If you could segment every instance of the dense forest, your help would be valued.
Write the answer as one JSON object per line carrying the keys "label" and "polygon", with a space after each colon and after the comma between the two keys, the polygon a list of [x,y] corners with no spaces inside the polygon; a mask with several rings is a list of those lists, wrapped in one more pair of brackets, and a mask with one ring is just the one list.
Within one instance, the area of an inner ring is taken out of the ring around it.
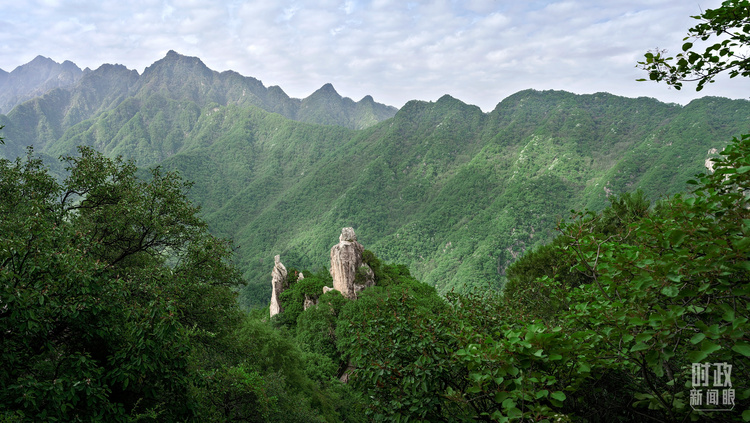
{"label": "dense forest", "polygon": [[[184,86],[168,85],[145,97],[125,96],[71,124],[70,106],[54,115],[54,101],[69,102],[83,91],[55,89],[2,117],[0,183],[0,421],[40,421],[451,422],[488,421],[614,422],[750,421],[750,321],[750,135],[747,126],[747,103],[707,97],[683,108],[650,100],[526,91],[506,99],[489,115],[447,96],[435,103],[411,102],[393,116],[361,129],[296,121],[253,105],[179,100],[165,93],[197,94]],[[750,1],[728,0],[717,10],[706,10],[688,36],[697,43],[717,34],[727,34],[703,52],[688,41],[674,58],[650,51],[640,65],[653,80],[677,87],[697,78],[700,89],[720,72],[748,77],[750,68],[735,47],[748,45]],[[376,283],[352,300],[335,290],[321,293],[333,280],[326,266],[336,233],[355,219],[365,247],[362,257]],[[279,314],[271,317],[258,277],[270,293],[271,251],[280,253],[289,266]],[[163,64],[182,61],[202,70],[199,62],[172,53]],[[202,75],[225,84],[226,79],[204,69]],[[340,98],[324,86],[325,99]],[[318,304],[304,306],[312,295]]]}
{"label": "dense forest", "polygon": [[[263,308],[249,314],[241,312],[232,288],[241,283],[240,273],[230,264],[231,246],[211,235],[183,193],[186,184],[175,174],[154,170],[147,181],[139,180],[133,163],[109,159],[85,146],[66,161],[70,176],[58,183],[36,157],[0,162],[3,247],[1,254],[3,388],[0,393],[4,421],[173,421],[191,419],[202,421],[570,421],[620,421],[705,419],[735,421],[750,405],[750,392],[739,382],[750,376],[748,343],[750,220],[747,191],[750,174],[750,135],[733,141],[716,161],[717,171],[692,181],[693,191],[668,198],[651,207],[641,191],[614,197],[604,211],[580,213],[561,226],[554,241],[525,255],[508,269],[509,282],[502,295],[491,289],[441,296],[434,288],[415,279],[406,266],[383,263],[371,250],[363,258],[374,273],[376,286],[363,291],[357,300],[348,300],[335,290],[319,295],[323,286],[331,286],[330,273],[291,269],[281,302],[285,311],[271,319]],[[737,413],[694,411],[691,362],[732,363],[723,401],[731,394]],[[306,295],[318,293],[318,304],[303,311]],[[750,420],[750,409],[740,416]]]}

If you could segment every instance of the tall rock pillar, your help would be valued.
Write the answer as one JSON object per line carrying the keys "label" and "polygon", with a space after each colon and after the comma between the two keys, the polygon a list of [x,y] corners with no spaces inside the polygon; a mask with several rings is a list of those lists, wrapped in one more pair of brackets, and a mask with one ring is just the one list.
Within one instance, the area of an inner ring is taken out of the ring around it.
{"label": "tall rock pillar", "polygon": [[270,306],[270,316],[272,317],[282,311],[279,302],[279,296],[286,288],[287,270],[280,260],[280,255],[276,255],[274,258],[275,262],[272,272],[272,294]]}
{"label": "tall rock pillar", "polygon": [[[350,227],[342,228],[342,232],[339,238],[339,243],[333,246],[330,253],[331,261],[330,273],[333,279],[333,288],[339,291],[345,297],[351,299],[356,299],[358,292],[366,288],[374,285],[374,274],[368,265],[363,263],[362,256],[364,249],[362,245],[357,242],[354,230]],[[359,278],[356,276],[360,274]]]}

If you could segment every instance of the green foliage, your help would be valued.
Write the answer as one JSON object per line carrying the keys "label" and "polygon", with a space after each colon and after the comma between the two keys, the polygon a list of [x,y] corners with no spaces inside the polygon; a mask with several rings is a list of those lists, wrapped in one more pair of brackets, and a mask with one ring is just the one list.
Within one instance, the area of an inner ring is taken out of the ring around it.
{"label": "green foliage", "polygon": [[[298,316],[296,329],[298,341],[309,351],[316,352],[325,356],[338,366],[341,355],[336,347],[336,328],[339,316],[344,306],[348,303],[347,299],[336,290],[332,290],[319,297],[317,305],[310,308]],[[338,372],[328,373],[332,375]]]}
{"label": "green foliage", "polygon": [[223,367],[210,371],[201,373],[205,381],[210,381],[203,386],[194,388],[196,396],[204,401],[206,407],[211,412],[205,417],[217,421],[267,422],[279,409],[279,402],[277,397],[273,396],[269,397],[270,383],[255,370],[250,370],[244,365],[228,367]]}
{"label": "green foliage", "polygon": [[[750,59],[747,55],[746,48],[750,43],[750,3],[746,0],[728,0],[723,2],[719,8],[706,10],[700,15],[692,17],[702,22],[688,30],[688,35],[683,40],[682,52],[673,57],[666,57],[666,51],[656,51],[645,53],[645,62],[638,62],[640,67],[649,73],[649,79],[653,81],[663,81],[677,89],[681,89],[684,81],[698,81],[696,91],[702,90],[705,84],[714,82],[716,75],[727,71],[731,79],[737,76],[750,76]],[[694,44],[707,41],[712,38],[718,39],[714,44],[709,44],[703,52]]]}
{"label": "green foliage", "polygon": [[[747,359],[750,350],[745,339],[750,315],[747,305],[750,255],[747,244],[750,216],[750,135],[732,141],[716,162],[716,173],[699,177],[691,194],[670,197],[651,209],[642,192],[610,197],[611,206],[601,212],[578,213],[560,228],[561,233],[552,244],[533,251],[508,269],[510,281],[504,294],[449,294],[446,299],[400,288],[411,285],[410,280],[364,291],[356,302],[347,303],[339,315],[336,332],[339,353],[346,353],[354,368],[349,381],[368,398],[364,410],[373,421],[569,421],[576,418],[588,421],[692,420],[739,421],[743,410],[750,408],[750,392],[736,382],[750,377]],[[694,411],[689,404],[692,363],[731,363],[737,413]],[[398,266],[379,266],[380,271],[395,272]]]}
{"label": "green foliage", "polygon": [[382,290],[373,288],[362,292],[358,301],[347,304],[342,313],[336,334],[340,351],[346,351],[356,369],[350,381],[369,398],[367,413],[376,421],[395,420],[409,416],[413,419],[434,421],[444,400],[436,395],[451,378],[450,369],[444,361],[444,353],[454,348],[444,334],[438,313],[434,311],[434,303],[416,296],[410,295],[408,291]]}
{"label": "green foliage", "polygon": [[239,343],[248,347],[243,351],[248,362],[258,372],[262,375],[266,385],[264,391],[271,404],[269,416],[265,421],[274,422],[359,421],[356,394],[333,378],[339,364],[325,355],[309,349],[299,343],[290,331],[275,328],[268,322],[247,320],[236,334]]}
{"label": "green foliage", "polygon": [[277,318],[280,324],[289,327],[294,327],[300,314],[304,311],[304,303],[306,298],[314,300],[323,295],[323,286],[332,286],[332,278],[329,272],[324,269],[317,273],[303,272],[304,279],[298,280],[298,272],[292,268],[288,270],[287,284],[288,288],[279,296],[279,301],[284,313],[280,313]]}
{"label": "green foliage", "polygon": [[238,272],[225,261],[230,253],[227,244],[210,236],[185,197],[183,183],[173,174],[154,170],[150,182],[136,181],[132,163],[108,159],[86,148],[80,148],[80,156],[67,158],[70,174],[61,184],[53,179],[30,151],[27,158],[0,162],[1,211],[0,290],[2,332],[3,388],[0,404],[32,420],[59,419],[69,421],[100,419],[119,421],[140,413],[169,420],[202,414],[199,401],[189,393],[198,376],[191,370],[191,358],[194,348],[212,350],[240,319],[231,287],[240,283]]}
{"label": "green foliage", "polygon": [[581,346],[566,338],[560,329],[526,321],[508,324],[505,300],[492,294],[474,295],[450,294],[447,302],[436,296],[425,296],[408,291],[371,289],[363,292],[360,299],[345,306],[338,325],[337,334],[340,351],[347,351],[355,369],[350,382],[368,398],[366,412],[373,421],[473,421],[480,420],[503,421],[525,419],[537,420],[547,417],[565,417],[560,412],[567,395],[563,392],[579,385],[586,377],[572,372]]}
{"label": "green foliage", "polygon": [[84,146],[78,156],[66,158],[69,175],[59,183],[30,151],[27,158],[0,162],[0,314],[0,356],[4,364],[0,376],[0,419],[11,421],[220,421],[285,422],[342,421],[341,412],[354,410],[351,391],[332,384],[329,379],[337,366],[329,357],[313,352],[303,353],[293,340],[267,324],[242,318],[233,289],[242,281],[232,263],[229,244],[208,234],[205,225],[185,196],[187,185],[174,173],[153,169],[149,180],[138,180],[134,163],[108,159]]}
{"label": "green foliage", "polygon": [[[579,355],[578,366],[605,375],[597,381],[595,390],[579,394],[580,407],[594,400],[614,404],[613,413],[599,419],[634,418],[634,413],[665,421],[703,418],[688,405],[692,363],[725,362],[733,364],[732,380],[743,380],[749,376],[744,336],[749,328],[747,306],[750,250],[747,246],[748,198],[750,151],[750,136],[744,136],[728,146],[716,162],[716,173],[699,177],[692,195],[677,195],[663,202],[652,213],[623,213],[623,209],[646,211],[645,204],[630,196],[613,201],[611,208],[598,215],[582,214],[564,227],[556,248],[547,251],[558,261],[564,257],[583,278],[573,285],[564,273],[554,281],[543,266],[534,270],[541,278],[529,284],[538,287],[543,296],[535,300],[531,295],[521,296],[527,305],[516,308],[535,317],[557,322],[585,355]],[[736,403],[739,410],[750,407],[750,392],[738,388]],[[636,398],[634,410],[617,399]],[[521,269],[536,261],[533,255],[516,266]],[[631,216],[612,225],[612,216]],[[712,419],[726,418],[721,413],[710,413]],[[510,291],[512,305],[520,294]],[[547,305],[554,299],[556,305],[551,312]],[[739,416],[725,416],[730,420]]]}
{"label": "green foliage", "polygon": [[[549,243],[529,252],[508,267],[507,272],[508,281],[504,290],[505,297],[511,302],[517,304],[516,308],[523,311],[524,315],[534,315],[545,320],[554,317],[564,305],[558,298],[552,295],[551,288],[542,281],[554,278],[568,287],[574,287],[591,282],[591,276],[587,273],[574,270],[577,258],[566,251],[571,240],[565,236],[559,236]],[[600,213],[589,212],[581,216],[595,231],[607,236],[618,236],[627,241],[632,231],[629,225],[639,221],[648,215],[650,204],[645,198],[643,191],[639,190],[634,193],[626,193],[609,197],[610,205]]]}

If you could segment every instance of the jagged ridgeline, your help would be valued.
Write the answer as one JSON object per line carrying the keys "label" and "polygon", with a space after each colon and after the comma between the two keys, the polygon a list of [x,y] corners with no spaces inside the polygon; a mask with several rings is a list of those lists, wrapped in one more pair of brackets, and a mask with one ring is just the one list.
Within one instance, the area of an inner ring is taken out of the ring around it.
{"label": "jagged ridgeline", "polygon": [[503,100],[489,114],[446,95],[436,102],[411,101],[399,111],[374,102],[369,96],[357,102],[342,97],[328,84],[304,100],[291,99],[278,87],[265,88],[261,82],[232,72],[216,73],[197,60],[172,52],[140,74],[120,66],[106,65],[94,71],[83,71],[77,82],[21,104],[0,118],[7,144],[0,151],[8,158],[22,153],[27,144],[49,157],[74,153],[76,145],[91,145],[104,152],[136,159],[139,166],[161,165],[194,182],[189,198],[200,205],[213,233],[233,239],[237,247],[236,259],[249,285],[240,293],[243,306],[266,306],[271,298],[269,279],[276,253],[299,269],[326,270],[331,242],[343,227],[354,227],[360,242],[385,262],[407,264],[414,276],[443,292],[481,286],[501,287],[506,266],[527,250],[551,240],[557,220],[566,218],[571,209],[603,209],[608,194],[643,189],[650,199],[687,190],[685,183],[734,136],[750,131],[750,101],[706,97],[682,106],[647,98],[629,99],[608,94],[578,95],[557,91],[522,91]]}
{"label": "jagged ridgeline", "polygon": [[[57,66],[51,59],[39,58],[8,73],[0,73],[0,110],[8,114],[0,124],[6,124],[5,137],[11,141],[3,153],[6,157],[21,154],[26,146],[32,145],[51,154],[64,153],[83,143],[92,145],[109,154],[119,154],[137,159],[140,165],[154,164],[189,147],[186,143],[199,117],[213,113],[223,107],[235,107],[241,110],[261,109],[295,121],[326,125],[335,125],[355,129],[363,128],[393,116],[398,109],[375,102],[370,95],[357,102],[340,96],[330,83],[325,85],[305,99],[290,98],[279,86],[266,87],[257,79],[243,76],[233,71],[217,72],[210,69],[197,58],[183,56],[171,50],[165,57],[145,69],[142,75],[121,65],[104,65],[95,70],[81,70],[69,61]],[[22,102],[36,94],[41,96]]]}

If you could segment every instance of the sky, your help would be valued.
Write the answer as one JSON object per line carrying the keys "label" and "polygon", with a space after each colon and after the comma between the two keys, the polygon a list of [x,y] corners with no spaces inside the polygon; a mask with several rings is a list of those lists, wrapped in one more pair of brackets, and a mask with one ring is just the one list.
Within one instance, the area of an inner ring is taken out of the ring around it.
{"label": "sky", "polygon": [[721,0],[451,0],[419,1],[397,0],[114,0],[0,0],[3,4],[0,19],[0,68],[8,72],[40,55],[62,62],[68,59],[82,68],[96,69],[104,63],[121,64],[141,72],[172,49],[183,55],[199,57],[209,68],[218,71],[232,70],[261,80],[265,86],[279,85],[289,96],[303,99],[328,82],[333,84],[339,94],[356,101],[369,94],[378,102],[400,107],[410,100],[435,101],[445,93],[490,112],[503,98],[525,89],[564,90],[583,95],[603,91],[629,97],[645,96],[682,104],[705,95],[750,99],[750,84],[740,79],[722,78],[699,93],[689,84],[680,91],[652,82],[635,82],[647,74],[635,66],[647,51],[659,48],[676,55],[689,28],[699,22],[690,17],[720,6]]}

